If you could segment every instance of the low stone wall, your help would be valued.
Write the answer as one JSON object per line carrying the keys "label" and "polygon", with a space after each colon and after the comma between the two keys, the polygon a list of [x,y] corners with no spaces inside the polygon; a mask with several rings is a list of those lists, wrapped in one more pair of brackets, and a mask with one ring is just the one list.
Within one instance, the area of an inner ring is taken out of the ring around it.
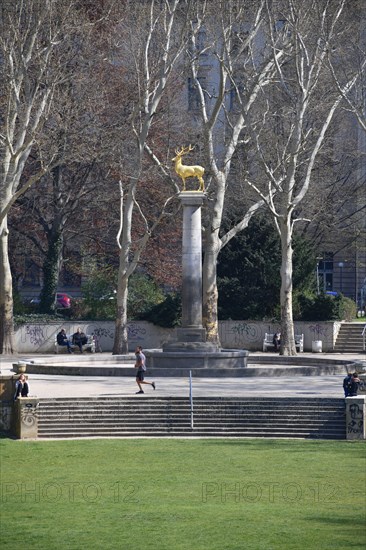
{"label": "low stone wall", "polygon": [[[79,326],[84,333],[94,335],[97,342],[97,351],[99,346],[103,352],[111,352],[113,347],[115,326],[114,322],[90,321],[75,322],[65,321],[61,323],[39,324],[28,324],[16,329],[16,344],[18,353],[22,354],[31,353],[54,353],[54,346],[55,336],[63,326],[68,335],[73,334]],[[254,321],[220,321],[219,326],[220,338],[222,347],[226,349],[246,349],[250,351],[261,351],[265,333],[274,333],[280,330],[279,324]],[[133,351],[138,344],[147,349],[151,348],[156,349],[161,348],[164,343],[171,341],[175,338],[175,329],[165,329],[144,321],[129,322],[128,329],[129,350]],[[321,322],[317,323],[305,322],[295,323],[295,334],[304,334],[304,351],[312,351],[312,342],[316,340],[322,340],[322,352],[333,352],[334,345],[341,323],[337,322]]]}
{"label": "low stone wall", "polygon": [[346,434],[347,439],[352,440],[366,440],[366,396],[363,395],[355,397],[348,397],[345,399],[346,407]]}

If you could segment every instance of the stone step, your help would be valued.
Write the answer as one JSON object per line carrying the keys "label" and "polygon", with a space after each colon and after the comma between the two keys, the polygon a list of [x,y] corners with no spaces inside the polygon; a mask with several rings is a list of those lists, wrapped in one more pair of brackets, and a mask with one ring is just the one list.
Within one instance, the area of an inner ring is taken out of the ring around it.
{"label": "stone step", "polygon": [[363,344],[363,339],[362,332],[364,327],[363,324],[342,324],[335,343],[334,348],[334,352],[345,353],[364,353]]}
{"label": "stone step", "polygon": [[[317,423],[324,422],[322,415],[301,414],[301,410],[297,415],[264,414],[260,415],[252,414],[235,415],[234,413],[230,415],[221,416],[217,415],[205,415],[194,412],[193,415],[197,422],[211,422],[216,419],[220,421],[220,423],[225,424],[243,422],[248,422],[268,424],[275,422],[283,422],[288,424],[296,422]],[[123,417],[117,418],[113,415],[108,416],[102,415],[95,415],[97,416],[86,418],[82,416],[78,417],[56,417],[48,416],[42,419],[42,425],[72,424],[85,426],[99,423],[117,425],[122,423],[123,425],[130,424],[140,424],[144,417],[136,418],[130,417]],[[169,423],[174,422],[179,423],[189,421],[190,414],[184,415],[173,415],[168,417],[165,415],[146,416],[145,419],[151,425],[155,422],[165,422]],[[337,411],[333,411],[327,414],[326,419],[327,422],[334,422],[343,421],[344,415]]]}
{"label": "stone step", "polygon": [[200,432],[209,433],[237,432],[248,433],[287,433],[289,436],[294,433],[303,434],[319,433],[340,434],[345,434],[345,430],[341,430],[338,426],[331,429],[323,429],[320,427],[316,428],[303,426],[298,426],[291,428],[285,425],[267,427],[257,426],[238,426],[212,427],[201,426],[194,424],[194,430],[191,430],[190,425],[178,427],[157,426],[142,428],[144,427],[127,426],[129,427],[117,427],[114,429],[106,429],[94,427],[81,428],[73,427],[69,429],[65,427],[61,427],[48,430],[43,430],[39,432],[39,436],[49,434],[66,434],[70,433],[82,435],[87,434],[102,434],[111,436],[128,432],[131,432],[149,435],[158,431],[162,433],[167,432],[178,434],[188,432],[196,433]]}
{"label": "stone step", "polygon": [[[361,353],[362,350],[359,350],[355,348],[343,349],[345,348],[339,348],[334,350],[337,352],[342,353]],[[352,371],[355,369],[351,369]]]}
{"label": "stone step", "polygon": [[[334,425],[330,428],[322,424],[318,425],[312,425],[302,424],[290,425],[283,423],[277,423],[274,425],[234,424],[218,426],[207,425],[202,423],[194,422],[195,431],[214,432],[225,432],[236,431],[262,433],[270,433],[280,431],[286,433],[290,436],[294,433],[314,433],[345,434],[345,428],[340,425]],[[47,426],[39,430],[38,437],[47,433],[51,434],[64,433],[77,433],[81,434],[88,433],[103,434],[112,436],[118,433],[133,431],[136,433],[147,434],[158,431],[164,432],[167,431],[178,434],[190,430],[190,423],[183,425],[157,425],[147,426],[135,425],[113,426]]]}
{"label": "stone step", "polygon": [[141,400],[111,397],[112,398],[82,398],[77,400],[65,398],[40,400],[38,415],[39,430],[38,437],[43,438],[104,437],[132,437],[137,435],[146,437],[171,436],[207,437],[212,436],[245,437],[289,437],[345,439],[345,419],[344,400],[339,398],[334,399],[308,398],[301,399],[293,398],[218,398],[207,397],[194,400],[194,430],[191,429],[191,412],[188,398],[156,398],[152,397]]}
{"label": "stone step", "polygon": [[175,430],[163,430],[155,429],[148,432],[146,430],[140,431],[132,428],[125,431],[116,431],[112,433],[104,431],[85,431],[81,432],[75,431],[44,432],[39,434],[39,439],[64,438],[62,439],[83,438],[109,438],[132,437],[163,437],[165,436],[176,437],[240,437],[244,438],[248,437],[253,438],[262,437],[275,438],[280,437],[287,438],[320,439],[346,439],[345,431],[333,431],[335,432],[317,430],[307,431],[294,431],[290,433],[288,430],[273,429],[268,431],[258,429],[249,431],[244,429],[232,430],[225,429],[223,430],[215,430],[187,429],[179,431]]}

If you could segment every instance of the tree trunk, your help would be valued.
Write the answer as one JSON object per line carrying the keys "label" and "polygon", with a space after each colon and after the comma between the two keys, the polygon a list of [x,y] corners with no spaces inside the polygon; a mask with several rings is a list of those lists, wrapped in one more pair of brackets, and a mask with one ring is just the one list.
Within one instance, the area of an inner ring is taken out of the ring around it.
{"label": "tree trunk", "polygon": [[220,346],[218,322],[218,301],[217,278],[217,272],[216,270],[218,254],[220,249],[220,243],[216,232],[207,235],[207,241],[204,254],[203,270],[202,274],[203,290],[203,325],[206,330],[206,340]]}
{"label": "tree trunk", "polygon": [[113,349],[112,355],[127,354],[128,352],[128,327],[127,310],[128,288],[128,277],[125,275],[119,279],[117,299],[117,313],[115,327],[115,333]]}
{"label": "tree trunk", "polygon": [[0,306],[0,354],[11,354],[15,353],[14,327],[13,320],[13,303],[12,280],[8,252],[8,238],[7,217],[5,217],[0,227]]}
{"label": "tree trunk", "polygon": [[288,356],[296,355],[296,348],[295,343],[292,304],[292,293],[293,287],[292,283],[293,263],[292,234],[290,217],[283,219],[281,218],[279,222],[281,233],[281,247],[282,251],[281,274],[281,289],[280,293],[281,315],[281,343],[280,354]]}
{"label": "tree trunk", "polygon": [[55,298],[57,290],[60,270],[62,259],[63,240],[62,235],[59,231],[53,232],[49,239],[47,255],[43,265],[43,287],[41,293],[40,308],[40,312],[45,313],[50,313],[55,310]]}

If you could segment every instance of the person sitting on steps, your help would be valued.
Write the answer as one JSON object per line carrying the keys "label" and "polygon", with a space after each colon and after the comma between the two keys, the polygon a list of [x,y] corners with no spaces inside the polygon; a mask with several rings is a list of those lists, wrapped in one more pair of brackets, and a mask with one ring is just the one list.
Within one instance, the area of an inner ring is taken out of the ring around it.
{"label": "person sitting on steps", "polygon": [[20,397],[27,397],[29,393],[29,387],[28,383],[24,374],[20,374],[19,378],[18,379],[15,384],[15,388],[14,401],[15,401]]}

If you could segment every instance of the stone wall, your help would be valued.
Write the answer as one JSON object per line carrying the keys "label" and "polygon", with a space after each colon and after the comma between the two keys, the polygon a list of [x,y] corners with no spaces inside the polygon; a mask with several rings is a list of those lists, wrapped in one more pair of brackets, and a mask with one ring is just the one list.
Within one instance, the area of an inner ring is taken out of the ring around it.
{"label": "stone wall", "polygon": [[[63,326],[68,335],[73,334],[79,326],[84,333],[94,335],[97,341],[97,349],[99,344],[103,352],[112,352],[115,326],[113,322],[89,321],[72,322],[66,321],[62,323],[38,324],[27,324],[17,329],[16,334],[17,351],[21,354],[32,353],[54,353],[55,349],[54,344],[56,335]],[[220,321],[219,326],[220,337],[222,347],[228,349],[246,349],[250,351],[261,351],[263,339],[266,332],[272,333],[278,331],[280,327],[275,323],[269,323],[254,321]],[[129,322],[128,329],[129,348],[132,352],[138,344],[146,349],[160,349],[164,343],[173,340],[175,336],[175,329],[165,329],[144,321]],[[295,334],[304,334],[304,351],[312,351],[312,340],[322,340],[322,352],[332,352],[341,322],[300,322],[295,324]]]}

